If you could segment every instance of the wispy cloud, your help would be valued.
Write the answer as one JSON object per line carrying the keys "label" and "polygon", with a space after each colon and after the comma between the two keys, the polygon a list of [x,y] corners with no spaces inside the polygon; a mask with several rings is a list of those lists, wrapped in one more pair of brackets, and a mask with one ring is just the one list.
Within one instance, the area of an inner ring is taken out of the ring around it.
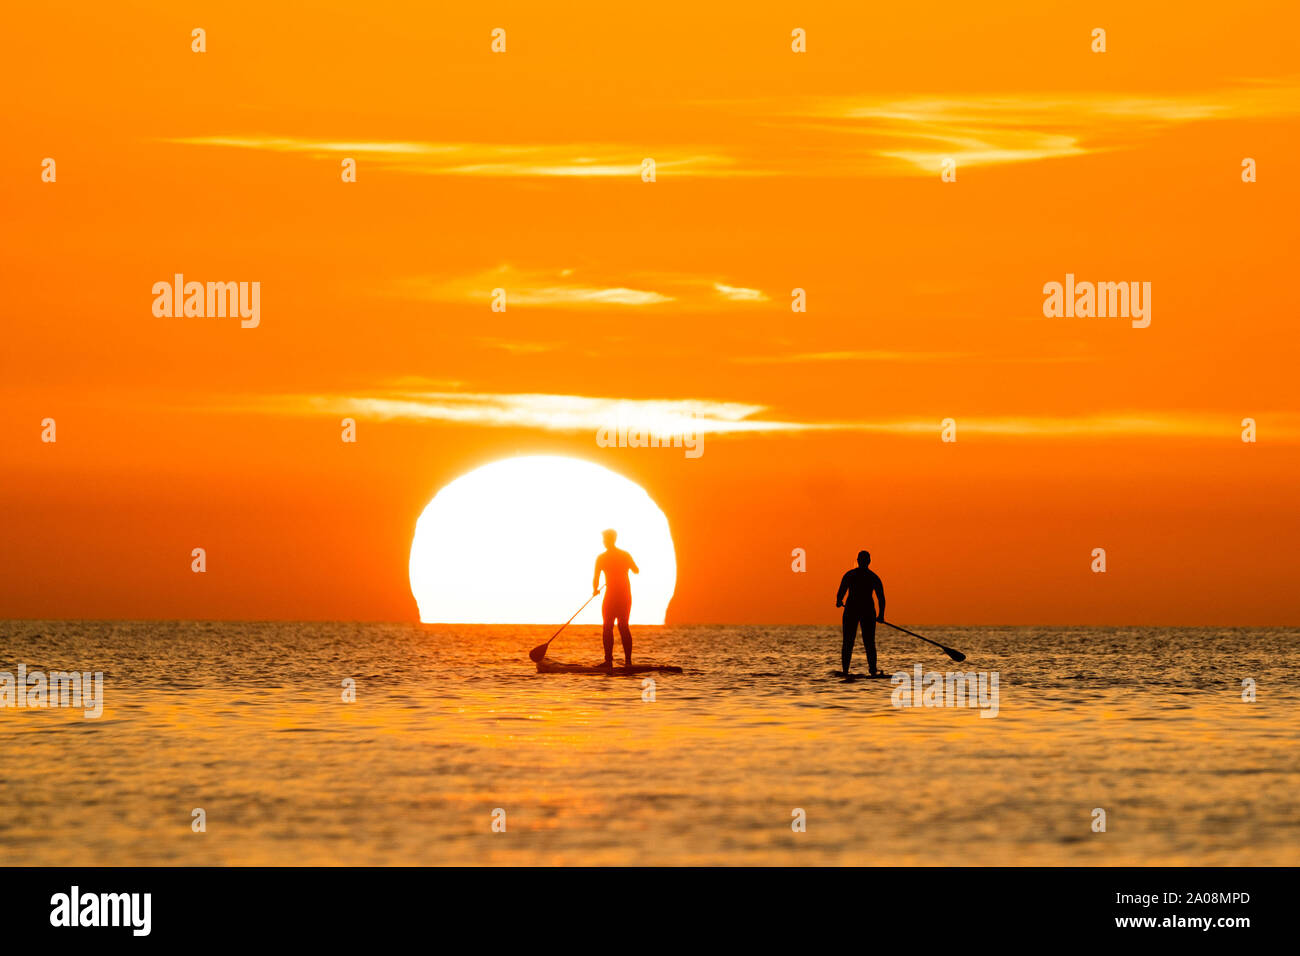
{"label": "wispy cloud", "polygon": [[163,141],[197,147],[303,154],[315,158],[357,157],[381,169],[420,175],[513,178],[560,177],[597,178],[639,178],[647,154],[655,159],[657,174],[666,177],[798,176],[803,177],[865,177],[934,174],[943,158],[951,158],[964,167],[1060,159],[1137,146],[1156,133],[1173,127],[1216,120],[1300,116],[1300,82],[1293,78],[1283,81],[1242,81],[1228,88],[1191,93],[1093,93],[873,95],[708,102],[698,105],[727,119],[728,144],[691,144],[660,140],[653,143],[500,143],[316,138],[254,134],[172,137]]}
{"label": "wispy cloud", "polygon": [[414,277],[403,280],[396,285],[397,294],[431,301],[488,303],[496,289],[504,290],[507,306],[565,308],[624,306],[635,307],[654,306],[672,302],[691,308],[706,309],[765,302],[769,298],[760,290],[707,281],[689,275],[658,273],[611,278],[571,269],[520,269],[504,263],[494,268],[467,275],[446,277]]}
{"label": "wispy cloud", "polygon": [[[165,141],[183,145],[231,148],[281,153],[300,153],[319,158],[329,156],[348,156],[367,159],[381,168],[427,175],[515,178],[534,177],[640,177],[644,155],[623,144],[502,144],[459,142],[369,141],[336,141],[280,136],[224,136],[173,137]],[[698,176],[731,174],[734,161],[722,153],[699,153],[691,147],[664,145],[654,151],[656,173]]]}
{"label": "wispy cloud", "polygon": [[414,277],[399,282],[396,289],[399,294],[432,301],[489,303],[497,289],[504,290],[506,306],[561,307],[650,306],[674,301],[674,297],[651,289],[611,283],[595,282],[577,275],[574,270],[524,270],[503,265],[470,275],[447,277]]}
{"label": "wispy cloud", "polygon": [[[704,399],[627,399],[577,395],[443,391],[410,391],[395,389],[357,395],[290,395],[252,399],[229,410],[290,415],[324,414],[498,428],[520,428],[572,433],[627,426],[662,435],[690,432],[715,435],[748,435],[846,432],[912,435],[938,441],[941,427],[940,419],[911,418],[862,421],[794,420],[768,416],[772,409],[762,404]],[[1239,440],[1239,418],[1211,413],[1119,412],[1106,414],[1065,416],[956,415],[959,436],[1055,439],[1079,439],[1133,437]],[[1272,413],[1262,417],[1272,439],[1284,441],[1300,440],[1300,414]]]}
{"label": "wispy cloud", "polygon": [[964,357],[962,353],[889,351],[883,350],[869,350],[863,351],[848,350],[844,351],[796,352],[756,356],[741,356],[731,359],[736,364],[801,364],[843,362],[920,362],[943,361]]}
{"label": "wispy cloud", "polygon": [[796,430],[829,427],[792,422],[756,420],[752,417],[765,410],[763,405],[705,400],[639,400],[533,393],[392,392],[374,396],[289,396],[271,405],[283,412],[298,413],[360,414],[381,419],[407,419],[493,427],[534,428],[551,431],[587,431],[624,424],[664,434],[693,430],[713,434]]}
{"label": "wispy cloud", "polygon": [[730,301],[741,302],[761,302],[768,301],[768,297],[761,290],[727,285],[720,282],[714,282],[713,287],[720,296]]}
{"label": "wispy cloud", "polygon": [[1017,355],[994,355],[972,352],[934,352],[891,350],[825,350],[731,357],[732,363],[750,365],[774,365],[852,362],[871,363],[934,363],[959,361],[983,364],[1068,364],[1095,361],[1094,357],[1083,354]]}
{"label": "wispy cloud", "polygon": [[1063,158],[1134,146],[1152,134],[1170,127],[1217,119],[1293,116],[1300,112],[1300,86],[1243,86],[1230,89],[1185,95],[1070,94],[925,96],[897,98],[873,96],[832,98],[788,105],[783,112],[788,121],[832,133],[847,134],[859,139],[862,153],[905,163],[918,173],[934,174],[943,160],[950,157],[963,167]]}

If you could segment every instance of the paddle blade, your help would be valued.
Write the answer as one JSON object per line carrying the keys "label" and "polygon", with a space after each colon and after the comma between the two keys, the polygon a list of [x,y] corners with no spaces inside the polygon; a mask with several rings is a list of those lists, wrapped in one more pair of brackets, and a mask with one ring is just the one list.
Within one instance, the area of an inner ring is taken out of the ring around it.
{"label": "paddle blade", "polygon": [[960,652],[945,646],[941,646],[945,653],[954,661],[959,663],[966,660],[966,655]]}
{"label": "paddle blade", "polygon": [[540,663],[545,657],[550,643],[549,641],[534,648],[529,653],[529,657],[536,663]]}

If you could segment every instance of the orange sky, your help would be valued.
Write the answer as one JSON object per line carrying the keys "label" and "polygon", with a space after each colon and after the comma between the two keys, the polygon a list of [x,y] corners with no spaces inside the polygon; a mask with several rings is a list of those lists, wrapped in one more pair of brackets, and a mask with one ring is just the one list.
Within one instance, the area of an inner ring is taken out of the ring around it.
{"label": "orange sky", "polygon": [[[562,453],[598,462],[644,485],[669,517],[680,571],[669,622],[834,622],[833,591],[859,548],[870,547],[900,623],[1300,623],[1295,268],[1300,92],[1295,5],[1004,3],[989,7],[752,4],[727,12],[702,4],[572,5],[561,15],[510,3],[458,12],[425,4],[154,3],[29,5],[11,10],[0,53],[6,99],[0,197],[4,353],[0,353],[0,617],[416,619],[405,570],[413,523],[437,488],[473,467],[516,453]],[[609,400],[680,402],[717,428],[694,461],[673,450],[597,448],[591,427]],[[179,272],[199,281],[261,281],[262,323],[153,316],[151,286]],[[1081,279],[1152,282],[1153,321],[1042,317],[1044,282]],[[342,415],[359,419],[358,443],[339,442]],[[194,546],[209,550],[209,574],[189,572]],[[490,311],[488,289],[507,288],[509,311]],[[1109,572],[1090,573],[1092,548],[1107,548]],[[808,574],[790,572],[793,547],[808,549]],[[341,158],[358,160],[358,183],[340,182]],[[208,53],[191,53],[191,28],[206,28]],[[507,29],[507,53],[490,53],[490,30]],[[1241,182],[1242,157],[1258,160],[1258,183]],[[790,52],[792,28],[807,30],[808,53]],[[940,182],[939,162],[957,159],[957,183]],[[1090,52],[1092,28],[1107,29],[1107,53]],[[807,289],[808,313],[790,312],[794,287]],[[39,441],[44,417],[57,420],[58,443]],[[958,442],[940,442],[939,422],[957,420]],[[1258,420],[1259,442],[1239,440],[1246,416]],[[57,183],[41,183],[42,158],[57,160]],[[640,181],[643,157],[659,164],[655,184]]]}

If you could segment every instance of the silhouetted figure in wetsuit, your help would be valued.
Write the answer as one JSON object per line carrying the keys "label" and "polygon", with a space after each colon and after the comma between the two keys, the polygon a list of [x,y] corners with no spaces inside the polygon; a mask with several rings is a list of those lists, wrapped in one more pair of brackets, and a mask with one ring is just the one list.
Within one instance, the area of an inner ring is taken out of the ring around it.
{"label": "silhouetted figure in wetsuit", "polygon": [[611,528],[601,533],[606,550],[597,557],[593,581],[593,595],[599,591],[601,573],[605,575],[606,593],[602,603],[603,627],[604,664],[613,667],[613,629],[617,620],[625,658],[625,665],[630,667],[632,658],[632,639],[628,621],[631,603],[631,591],[628,572],[639,573],[639,569],[629,553],[614,546],[618,533]]}
{"label": "silhouetted figure in wetsuit", "polygon": [[[885,598],[882,581],[875,573],[869,570],[870,554],[865,550],[859,552],[857,559],[858,567],[850,570],[843,577],[837,593],[837,607],[844,607],[843,619],[842,666],[844,674],[848,676],[857,630],[860,625],[870,673],[877,674],[877,662],[874,638],[876,621],[884,622]],[[872,599],[873,592],[878,599],[879,610],[877,614]]]}

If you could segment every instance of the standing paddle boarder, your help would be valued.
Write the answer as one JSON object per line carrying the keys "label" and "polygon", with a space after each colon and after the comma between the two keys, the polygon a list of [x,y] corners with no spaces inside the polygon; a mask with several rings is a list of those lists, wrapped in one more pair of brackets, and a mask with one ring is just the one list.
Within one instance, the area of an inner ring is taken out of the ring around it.
{"label": "standing paddle boarder", "polygon": [[[882,581],[869,567],[871,556],[866,550],[859,552],[857,559],[858,567],[848,571],[843,577],[837,593],[837,607],[844,607],[843,620],[842,665],[845,678],[850,675],[850,663],[858,629],[860,625],[871,676],[878,674],[875,641],[875,625],[877,621],[884,622],[885,598]],[[873,604],[873,594],[877,597],[879,607],[878,614]]]}
{"label": "standing paddle boarder", "polygon": [[601,532],[606,549],[596,558],[593,582],[593,597],[599,590],[601,572],[605,574],[606,594],[602,604],[603,628],[604,666],[613,667],[613,629],[617,620],[625,658],[625,665],[630,667],[632,660],[632,639],[628,621],[631,603],[631,591],[628,571],[639,574],[639,569],[629,553],[615,546],[617,532],[611,528]]}

